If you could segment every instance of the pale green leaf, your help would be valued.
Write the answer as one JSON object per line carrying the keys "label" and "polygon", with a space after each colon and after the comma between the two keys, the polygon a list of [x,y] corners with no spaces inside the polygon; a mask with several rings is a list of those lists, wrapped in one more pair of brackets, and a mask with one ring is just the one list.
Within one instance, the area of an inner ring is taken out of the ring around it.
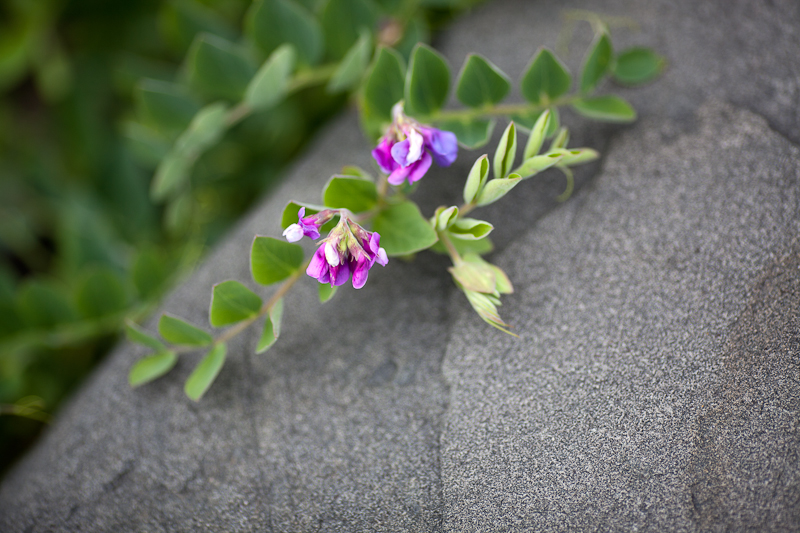
{"label": "pale green leaf", "polygon": [[281,281],[296,273],[302,264],[304,255],[302,246],[270,237],[256,236],[251,247],[251,269],[253,278],[258,284],[267,285]]}
{"label": "pale green leaf", "polygon": [[498,103],[508,94],[511,84],[508,76],[488,60],[477,54],[469,54],[459,75],[456,87],[456,97],[467,106],[477,108]]}
{"label": "pale green leaf", "polygon": [[609,70],[613,56],[613,52],[611,42],[607,33],[602,32],[596,38],[585,60],[582,71],[580,85],[580,90],[584,93],[592,91]]}
{"label": "pale green leaf", "polygon": [[294,68],[295,60],[295,52],[293,47],[287,44],[276,49],[265,62],[248,85],[245,95],[245,102],[254,110],[261,111],[269,109],[282,100],[286,94],[291,74]]}
{"label": "pale green leaf", "polygon": [[332,76],[330,81],[327,86],[327,91],[334,93],[351,89],[355,87],[360,83],[369,64],[372,51],[372,40],[370,32],[365,29],[363,29],[360,37],[347,53]]}
{"label": "pale green leaf", "polygon": [[177,317],[166,314],[163,314],[160,319],[158,325],[159,332],[162,337],[169,342],[176,345],[197,346],[205,346],[211,344],[213,340],[212,336],[208,333],[185,321]]}
{"label": "pale green leaf", "polygon": [[547,48],[541,48],[534,57],[523,75],[520,86],[523,97],[531,103],[547,105],[569,90],[572,80],[571,76],[565,66]]}
{"label": "pale green leaf", "polygon": [[439,240],[436,233],[428,221],[423,217],[418,208],[413,202],[404,202],[389,207],[379,213],[375,218],[373,224],[373,230],[379,233],[381,237],[381,245],[389,256],[407,255],[428,248]]}
{"label": "pale green leaf", "polygon": [[463,196],[465,203],[473,203],[487,181],[489,168],[488,156],[484,154],[473,164],[464,187]]}
{"label": "pale green leaf", "polygon": [[[283,312],[283,299],[279,299],[273,307],[265,320],[265,325],[257,346],[256,353],[260,354],[269,349],[277,340],[280,335],[280,330]],[[319,284],[323,286],[328,284]]]}
{"label": "pale green leaf", "polygon": [[477,206],[483,206],[488,205],[500,199],[513,189],[522,179],[518,174],[510,174],[508,178],[500,179],[495,179],[488,182],[479,195],[476,201]]}
{"label": "pale green leaf", "polygon": [[221,370],[226,357],[226,345],[222,343],[213,347],[203,358],[190,375],[185,384],[184,390],[187,396],[194,401],[199,401],[208,389]]}
{"label": "pale green leaf", "polygon": [[377,190],[375,184],[371,181],[360,178],[348,176],[332,176],[326,184],[323,191],[323,202],[325,206],[332,208],[345,208],[355,213],[358,213],[370,210],[377,204],[378,196]]}
{"label": "pale green leaf", "polygon": [[125,327],[127,339],[132,342],[146,346],[156,351],[162,351],[166,350],[165,345],[132,322],[128,321]]}
{"label": "pale green leaf", "polygon": [[662,71],[666,63],[664,57],[657,54],[652,49],[641,47],[633,47],[621,52],[616,58],[613,68],[613,74],[616,81],[628,85],[635,85],[648,82],[657,77]]}
{"label": "pale green leaf", "polygon": [[494,176],[496,179],[505,178],[511,170],[515,161],[517,143],[515,126],[513,121],[509,123],[503,134],[495,152],[493,163]]}
{"label": "pale green leaf", "polygon": [[579,99],[572,104],[573,109],[580,114],[586,117],[600,121],[615,122],[633,122],[636,118],[636,113],[629,103],[619,97],[610,95],[600,97]]}
{"label": "pale green leaf", "polygon": [[130,387],[136,387],[154,380],[164,375],[176,365],[178,358],[174,352],[169,351],[165,351],[141,359],[134,364],[129,373],[128,379]]}
{"label": "pale green leaf", "polygon": [[239,282],[234,280],[230,280],[214,285],[210,309],[210,322],[213,327],[220,327],[238,322],[255,316],[260,310],[262,303],[262,299]]}
{"label": "pale green leaf", "polygon": [[419,42],[412,53],[405,83],[405,102],[407,110],[412,114],[427,115],[433,114],[441,108],[446,101],[450,84],[450,70],[443,56],[428,46]]}
{"label": "pale green leaf", "polygon": [[245,30],[248,37],[261,51],[266,56],[272,54],[276,49],[285,44],[292,44],[297,51],[299,60],[308,65],[315,65],[320,59],[323,52],[323,38],[322,29],[313,14],[293,0],[256,0],[248,11],[245,22]]}

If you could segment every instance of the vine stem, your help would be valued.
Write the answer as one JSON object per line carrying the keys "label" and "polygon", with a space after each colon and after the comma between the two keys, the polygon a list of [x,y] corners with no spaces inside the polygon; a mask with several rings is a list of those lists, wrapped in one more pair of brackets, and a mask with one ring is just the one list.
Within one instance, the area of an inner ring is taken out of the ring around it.
{"label": "vine stem", "polygon": [[437,231],[438,236],[440,241],[446,249],[452,260],[454,265],[458,266],[463,260],[447,234],[445,231]]}
{"label": "vine stem", "polygon": [[[221,335],[214,339],[211,345],[212,347],[226,342],[230,340],[252,325],[255,321],[269,313],[278,301],[285,296],[288,292],[300,278],[305,271],[311,261],[309,260],[303,263],[296,273],[291,275],[270,298],[267,302],[263,304],[258,313],[249,318],[244,320],[224,331]],[[178,354],[196,350],[196,347],[177,347],[172,351]]]}
{"label": "vine stem", "polygon": [[458,216],[458,218],[461,218],[473,210],[477,207],[475,203],[469,202],[471,203],[466,203],[459,207]]}
{"label": "vine stem", "polygon": [[434,122],[446,120],[459,120],[506,115],[523,114],[539,112],[552,107],[559,107],[570,104],[575,101],[581,98],[581,94],[575,94],[556,99],[545,104],[517,104],[491,105],[479,108],[471,109],[441,110],[433,114],[417,118],[421,122]]}
{"label": "vine stem", "polygon": [[[322,66],[296,74],[287,85],[285,95],[286,96],[299,91],[305,88],[324,83],[332,77],[338,66],[337,64],[322,65]],[[252,114],[253,110],[246,102],[241,102],[230,110],[226,118],[226,125],[230,128],[246,118]]]}

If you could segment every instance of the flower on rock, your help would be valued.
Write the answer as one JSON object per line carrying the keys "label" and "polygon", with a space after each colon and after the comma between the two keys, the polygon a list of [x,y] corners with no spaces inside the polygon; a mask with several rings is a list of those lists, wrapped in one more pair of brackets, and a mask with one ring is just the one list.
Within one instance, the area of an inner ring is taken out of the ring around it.
{"label": "flower on rock", "polygon": [[291,242],[301,239],[305,235],[315,239],[319,237],[319,227],[336,215],[340,216],[339,222],[326,238],[321,241],[305,272],[322,283],[329,283],[333,286],[339,286],[351,279],[354,288],[361,289],[367,281],[369,269],[376,263],[385,266],[388,261],[386,251],[380,247],[380,234],[366,230],[350,218],[352,214],[346,209],[327,210],[303,219],[304,210],[299,212],[299,222],[288,227],[283,235]]}
{"label": "flower on rock", "polygon": [[378,145],[371,153],[383,171],[389,174],[388,182],[393,185],[399,185],[406,181],[411,184],[421,179],[430,167],[433,160],[440,166],[447,167],[455,161],[458,149],[457,140],[454,133],[422,125],[404,114],[402,101],[392,109],[393,121]]}

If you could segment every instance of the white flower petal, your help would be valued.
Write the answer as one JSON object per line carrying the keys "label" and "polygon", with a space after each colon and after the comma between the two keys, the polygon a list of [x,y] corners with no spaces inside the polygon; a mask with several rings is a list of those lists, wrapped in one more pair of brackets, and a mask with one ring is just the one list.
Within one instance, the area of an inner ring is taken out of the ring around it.
{"label": "white flower petal", "polygon": [[299,225],[295,223],[290,225],[284,230],[283,235],[288,242],[296,242],[302,239],[304,235],[303,229]]}

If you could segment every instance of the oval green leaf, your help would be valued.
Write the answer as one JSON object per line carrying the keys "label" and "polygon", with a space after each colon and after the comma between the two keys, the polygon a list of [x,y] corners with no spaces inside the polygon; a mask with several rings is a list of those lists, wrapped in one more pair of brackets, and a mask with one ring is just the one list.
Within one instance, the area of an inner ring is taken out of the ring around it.
{"label": "oval green leaf", "polygon": [[405,82],[405,99],[406,107],[411,114],[430,115],[436,112],[445,104],[449,90],[450,82],[450,70],[443,56],[425,44],[419,43],[413,50]]}
{"label": "oval green leaf", "polygon": [[536,104],[547,104],[567,92],[571,85],[572,79],[570,73],[551,51],[545,48],[541,48],[534,57],[523,75],[520,87],[523,97],[530,102]]}
{"label": "oval green leaf", "polygon": [[184,155],[180,154],[171,153],[159,163],[151,185],[150,196],[154,202],[162,202],[171,197],[185,185],[189,179],[192,161]]}
{"label": "oval green leaf", "polygon": [[164,375],[176,365],[178,359],[177,355],[173,352],[168,351],[148,356],[136,362],[129,372],[128,380],[131,387],[136,387],[154,380]]}
{"label": "oval green leaf", "polygon": [[500,199],[513,189],[522,179],[520,175],[516,174],[510,174],[508,178],[490,180],[483,189],[477,199],[476,204],[480,206],[488,205]]}
{"label": "oval green leaf", "polygon": [[269,285],[285,279],[297,272],[303,261],[304,254],[302,246],[270,237],[256,236],[253,242],[251,250],[251,270],[253,278],[258,284]]}
{"label": "oval green leaf", "polygon": [[203,396],[219,373],[224,363],[226,356],[226,345],[223,343],[212,348],[203,358],[190,375],[185,384],[184,390],[187,396],[194,401],[198,401]]}
{"label": "oval green leaf", "polygon": [[325,40],[325,50],[330,59],[337,61],[343,58],[359,37],[362,29],[372,30],[375,25],[378,13],[378,9],[371,0],[328,0],[322,7],[320,13],[320,21],[323,29]]}
{"label": "oval green leaf", "polygon": [[256,353],[262,353],[271,347],[277,340],[280,334],[281,323],[283,314],[283,304],[284,300],[281,297],[275,304],[266,318],[264,328],[256,349]]}
{"label": "oval green leaf", "polygon": [[211,344],[213,340],[212,336],[208,333],[189,323],[179,318],[167,314],[163,314],[160,319],[158,325],[158,329],[161,336],[167,341],[175,345],[196,346],[205,346]]}
{"label": "oval green leaf", "polygon": [[348,176],[334,176],[326,183],[323,193],[323,202],[326,207],[335,208],[345,208],[355,213],[358,213],[370,210],[377,204],[378,197],[377,188],[373,182],[361,178]]}
{"label": "oval green leaf", "polygon": [[330,300],[335,294],[338,288],[327,283],[318,283],[318,294],[320,303],[324,303]]}
{"label": "oval green leaf", "polygon": [[405,78],[405,67],[403,59],[396,51],[381,46],[377,51],[376,58],[363,86],[362,107],[363,114],[376,120],[387,122],[391,120],[391,109],[398,102],[403,99]]}
{"label": "oval green leaf", "polygon": [[293,46],[287,44],[276,49],[265,62],[248,85],[245,96],[245,102],[254,110],[262,111],[273,107],[285,96],[295,61],[295,52]]}
{"label": "oval green leaf", "polygon": [[321,27],[314,16],[306,8],[291,0],[256,0],[248,12],[245,23],[245,30],[248,37],[267,57],[283,44],[292,44],[297,51],[299,60],[308,65],[314,65],[320,60],[323,50],[323,36]]}
{"label": "oval green leaf", "polygon": [[467,106],[477,108],[498,103],[507,95],[511,87],[509,77],[492,63],[478,54],[469,54],[459,75],[456,87],[456,97]]}
{"label": "oval green leaf", "polygon": [[160,352],[167,350],[163,343],[147,333],[135,324],[129,321],[128,320],[125,327],[127,339],[132,342],[146,346]]}
{"label": "oval green leaf", "polygon": [[100,267],[90,270],[80,279],[76,292],[75,302],[77,309],[84,318],[98,318],[123,311],[126,307],[128,302],[128,295],[120,275],[108,267]]}
{"label": "oval green leaf", "polygon": [[505,178],[512,169],[516,155],[517,140],[516,137],[516,129],[513,121],[509,123],[503,134],[495,152],[493,163],[494,177],[497,179]]}
{"label": "oval green leaf", "polygon": [[549,153],[531,157],[525,160],[520,167],[515,170],[515,173],[519,175],[525,179],[557,164],[561,161],[563,156],[558,153]]}
{"label": "oval green leaf", "polygon": [[190,158],[196,158],[209,147],[218,142],[227,128],[227,105],[221,102],[216,102],[201,109],[195,116],[186,130],[177,140],[175,144],[175,153]]}
{"label": "oval green leaf", "polygon": [[23,283],[17,294],[17,308],[26,325],[36,327],[49,327],[59,324],[73,321],[76,317],[75,311],[62,286],[49,282],[34,280]]}
{"label": "oval green leaf", "polygon": [[573,109],[580,114],[586,117],[600,121],[615,122],[633,122],[636,118],[636,113],[630,104],[621,98],[616,96],[609,95],[600,97],[579,99],[572,104]]}
{"label": "oval green leaf", "polygon": [[524,161],[538,154],[545,138],[550,125],[552,114],[550,110],[548,109],[541,114],[531,129],[528,141],[524,149],[523,155]]}
{"label": "oval green leaf", "polygon": [[595,40],[586,58],[582,71],[580,85],[580,90],[585,93],[592,91],[608,71],[612,61],[613,53],[611,42],[607,33],[602,32]]}
{"label": "oval green leaf", "polygon": [[648,82],[657,77],[661,72],[665,65],[665,61],[664,57],[657,54],[650,48],[640,47],[635,47],[624,50],[617,57],[613,69],[614,80],[627,85],[635,85]]}
{"label": "oval green leaf", "polygon": [[409,201],[393,205],[380,212],[374,219],[373,230],[379,233],[381,237],[381,245],[386,251],[389,256],[407,255],[428,248],[439,240],[436,233],[428,221],[422,215],[415,203]]}
{"label": "oval green leaf", "polygon": [[370,32],[364,28],[361,33],[360,37],[347,53],[335,71],[330,81],[327,86],[327,91],[332,93],[341,92],[356,87],[362,79],[369,64],[372,50],[372,40]]}
{"label": "oval green leaf", "polygon": [[255,316],[260,310],[262,303],[261,298],[239,282],[234,280],[228,280],[214,286],[210,308],[210,324],[214,327],[220,327],[238,322]]}
{"label": "oval green leaf", "polygon": [[487,181],[489,168],[488,155],[484,154],[473,164],[464,187],[463,196],[465,203],[469,204],[474,202],[477,196]]}
{"label": "oval green leaf", "polygon": [[186,69],[189,85],[196,92],[209,99],[219,98],[235,101],[241,99],[248,84],[255,73],[255,69],[243,48],[231,42],[216,36],[208,34],[200,34],[195,39],[188,53]]}
{"label": "oval green leaf", "polygon": [[475,291],[482,293],[493,293],[496,285],[495,273],[488,265],[475,262],[467,262],[465,261],[457,266],[448,268],[448,270],[455,279],[462,285],[464,289]]}
{"label": "oval green leaf", "polygon": [[184,129],[201,106],[191,98],[184,88],[176,84],[159,80],[149,79],[143,79],[136,87],[135,96],[139,113],[145,120],[159,129],[169,131]]}

